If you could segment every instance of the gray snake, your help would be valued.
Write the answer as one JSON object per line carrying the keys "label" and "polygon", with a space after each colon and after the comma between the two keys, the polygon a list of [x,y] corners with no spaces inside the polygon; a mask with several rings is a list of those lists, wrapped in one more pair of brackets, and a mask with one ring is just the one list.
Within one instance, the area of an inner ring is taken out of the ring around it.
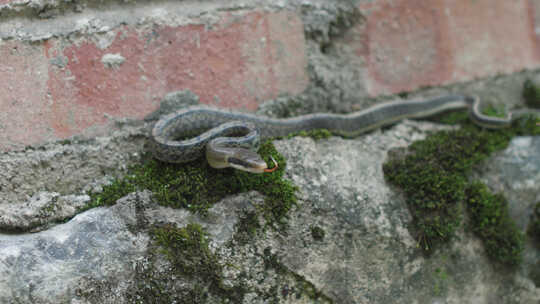
{"label": "gray snake", "polygon": [[231,167],[246,171],[257,173],[268,171],[267,166],[260,156],[253,151],[261,138],[284,136],[294,132],[325,129],[336,135],[347,137],[354,137],[379,127],[391,124],[406,118],[423,118],[446,111],[468,108],[471,120],[476,124],[486,128],[499,128],[509,126],[514,119],[522,114],[528,114],[532,111],[514,112],[504,118],[493,117],[482,114],[479,109],[480,102],[478,97],[459,95],[447,95],[424,100],[396,101],[379,104],[361,111],[348,114],[317,113],[289,118],[279,119],[223,110],[200,106],[188,107],[163,117],[154,126],[151,133],[150,148],[154,156],[161,161],[175,163],[182,163],[194,160],[206,153],[207,160],[212,167],[218,168]]}

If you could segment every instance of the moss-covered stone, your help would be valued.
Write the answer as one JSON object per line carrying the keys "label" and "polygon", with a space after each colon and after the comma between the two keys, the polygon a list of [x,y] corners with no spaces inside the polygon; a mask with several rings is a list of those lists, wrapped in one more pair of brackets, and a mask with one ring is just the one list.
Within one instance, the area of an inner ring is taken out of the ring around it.
{"label": "moss-covered stone", "polygon": [[540,287],[540,261],[536,262],[531,269],[529,269],[529,277],[534,283],[537,288]]}
{"label": "moss-covered stone", "polygon": [[91,193],[90,195],[91,199],[85,209],[88,209],[101,206],[109,206],[115,204],[117,200],[134,191],[137,189],[137,184],[130,182],[133,176],[122,179],[115,179],[109,184],[103,187],[102,191],[97,193]]}
{"label": "moss-covered stone", "polygon": [[[265,270],[272,270],[283,277],[291,277],[295,283],[295,289],[294,291],[299,299],[303,295],[310,299],[312,303],[325,303],[330,304],[334,303],[332,299],[316,288],[314,284],[310,282],[304,277],[289,269],[281,262],[277,254],[272,253],[271,248],[269,247],[264,249],[263,255],[263,259]],[[274,290],[273,295],[277,294],[278,292]],[[278,289],[276,285],[275,289]],[[285,295],[286,298],[288,295]]]}
{"label": "moss-covered stone", "polygon": [[534,208],[534,212],[531,218],[527,231],[527,233],[531,238],[536,246],[540,248],[540,201],[535,204]]}
{"label": "moss-covered stone", "polygon": [[[286,161],[276,150],[271,141],[265,141],[258,151],[270,164],[270,155],[278,162],[279,167],[275,172],[264,174],[253,174],[231,169],[218,170],[210,167],[204,159],[185,164],[170,164],[157,161],[149,155],[143,156],[141,163],[132,166],[125,177],[114,180],[99,193],[91,193],[91,201],[87,208],[114,204],[120,198],[134,191],[146,189],[152,191],[154,200],[159,204],[176,208],[184,208],[203,215],[213,204],[227,195],[255,190],[265,195],[265,202],[241,217],[234,240],[246,243],[260,229],[259,218],[264,218],[267,227],[279,228],[286,224],[288,211],[296,204],[296,187],[290,182],[283,179]],[[205,303],[217,298],[229,303],[240,303],[247,289],[242,284],[227,289],[222,283],[223,266],[219,262],[219,258],[208,249],[208,236],[199,225],[191,224],[184,228],[176,228],[170,225],[156,228],[152,230],[155,242],[173,265],[171,276],[183,276],[189,278],[192,286],[178,290],[174,283],[163,277],[163,273],[154,271],[154,266],[150,265],[148,271],[139,272],[140,287],[131,295],[136,303],[146,303],[150,300],[154,303]],[[177,290],[179,294],[171,292]]]}
{"label": "moss-covered stone", "polygon": [[[152,231],[155,243],[159,246],[160,250],[167,258],[171,264],[175,275],[189,279],[192,286],[192,288],[186,291],[182,298],[183,303],[204,303],[208,297],[208,292],[213,295],[230,303],[241,303],[246,292],[243,286],[225,287],[223,283],[223,267],[219,261],[219,257],[209,249],[209,236],[199,224],[189,224],[183,228],[179,228],[169,225],[154,228]],[[158,295],[159,298],[168,299],[176,298],[164,292]]]}
{"label": "moss-covered stone", "polygon": [[216,288],[220,288],[222,267],[219,263],[217,257],[208,249],[209,237],[199,224],[189,224],[183,228],[177,228],[171,225],[167,225],[159,228],[154,228],[152,232],[155,238],[156,243],[162,248],[162,251],[180,274],[191,277],[197,275],[201,277],[207,282],[211,283]]}
{"label": "moss-covered stone", "polygon": [[203,158],[186,164],[172,164],[161,162],[148,155],[144,156],[140,164],[136,164],[129,169],[129,173],[123,178],[114,180],[111,184],[103,187],[103,191],[99,193],[92,193],[89,207],[93,207],[113,204],[120,198],[133,191],[147,189],[151,191],[156,202],[162,205],[177,208],[183,208],[203,214],[217,201],[228,195],[254,190],[258,191],[266,196],[265,204],[258,208],[269,224],[283,224],[286,219],[286,214],[296,203],[295,186],[282,178],[287,161],[276,151],[271,141],[267,141],[261,145],[259,152],[270,164],[270,154],[278,163],[279,167],[274,173],[260,174],[253,174],[232,169],[224,169],[220,170],[211,168]]}
{"label": "moss-covered stone", "polygon": [[234,238],[235,242],[239,245],[244,245],[249,242],[261,227],[258,217],[257,213],[252,211],[248,211],[240,215],[238,222],[235,227],[235,231]]}
{"label": "moss-covered stone", "polygon": [[528,106],[536,108],[540,108],[540,87],[531,80],[527,79],[524,83],[523,88],[522,95],[525,101]]}
{"label": "moss-covered stone", "polygon": [[234,172],[235,186],[238,185],[237,192],[244,192],[254,190],[258,191],[265,196],[265,204],[257,206],[257,210],[264,218],[267,224],[276,228],[285,224],[287,219],[287,214],[297,203],[296,192],[298,188],[289,181],[282,178],[286,167],[286,161],[284,157],[278,153],[271,141],[267,141],[259,148],[258,153],[263,156],[267,163],[271,163],[270,156],[271,154],[278,163],[279,168],[271,174],[252,174],[247,172],[230,169]]}
{"label": "moss-covered stone", "polygon": [[507,112],[504,107],[503,105],[493,106],[495,105],[488,105],[490,106],[486,106],[481,109],[482,114],[489,116],[503,118],[507,116]]}
{"label": "moss-covered stone", "polygon": [[466,205],[471,217],[471,227],[473,232],[479,236],[482,240],[488,256],[492,259],[503,264],[510,265],[518,265],[521,261],[521,254],[523,250],[523,235],[510,217],[506,199],[500,194],[491,194],[486,186],[478,182],[474,182],[466,188]]}
{"label": "moss-covered stone", "polygon": [[429,120],[434,121],[438,123],[450,125],[464,124],[468,123],[470,119],[468,111],[451,111],[453,112],[444,113],[430,117]]}
{"label": "moss-covered stone", "polygon": [[[279,169],[270,174],[256,175],[231,169],[217,170],[209,167],[203,159],[182,165],[159,162],[148,155],[143,157],[142,162],[129,169],[129,174],[104,187],[102,192],[91,194],[91,207],[115,204],[116,200],[131,192],[146,189],[152,191],[154,200],[159,204],[176,208],[183,208],[203,214],[216,202],[227,195],[255,190],[265,195],[265,204],[257,205],[256,210],[241,216],[235,237],[239,244],[245,244],[261,227],[258,218],[263,218],[267,226],[278,228],[286,224],[287,214],[296,203],[295,186],[282,178],[287,161],[276,151],[271,141],[261,144],[259,152],[270,164],[270,154],[278,161]],[[459,131],[443,132],[421,143],[415,143],[411,148],[412,154],[402,163],[395,161],[384,164],[388,179],[403,187],[407,194],[413,194],[408,203],[419,231],[419,238],[423,248],[432,249],[432,243],[449,240],[460,222],[460,215],[457,202],[463,199],[466,175],[472,165],[494,150],[504,147],[513,134],[540,134],[540,128],[532,129],[530,122],[519,122],[513,129],[493,132],[484,131],[468,125]],[[182,295],[183,303],[203,303],[209,300],[209,293],[231,303],[239,303],[246,292],[244,285],[231,288],[223,287],[222,267],[217,256],[208,249],[208,235],[197,225],[189,225],[183,229],[170,226],[157,227],[153,231],[154,239],[173,266],[172,274],[193,278],[193,287]],[[304,278],[288,269],[268,249],[263,256],[265,268],[275,270],[279,275],[293,277],[301,289],[300,294],[308,294],[309,298],[322,302],[331,303],[331,299],[323,294]],[[158,299],[155,303],[169,303],[178,299],[178,295],[167,294],[171,287],[161,278],[150,277],[143,277],[145,292],[137,295],[144,299]],[[312,229],[312,235],[315,239],[324,237],[324,230]],[[316,139],[326,137],[331,134],[327,131],[313,135]]]}
{"label": "moss-covered stone", "polygon": [[325,235],[325,231],[321,227],[315,226],[313,226],[309,229],[311,230],[311,234],[314,240],[319,240],[319,241],[324,239]]}
{"label": "moss-covered stone", "polygon": [[417,141],[410,146],[408,154],[400,158],[395,156],[384,164],[383,169],[386,179],[391,183],[403,189],[407,198],[407,203],[412,215],[418,241],[420,246],[428,253],[435,247],[450,240],[454,235],[456,230],[460,225],[462,215],[459,204],[464,198],[464,192],[467,185],[467,177],[473,165],[484,159],[494,151],[505,148],[513,136],[525,134],[540,135],[540,128],[534,124],[539,120],[529,119],[516,120],[511,128],[502,129],[491,131],[482,129],[464,120],[462,116],[454,114],[450,120],[463,121],[463,126],[460,130],[438,132],[421,141]]}
{"label": "moss-covered stone", "polygon": [[328,138],[332,136],[332,134],[329,130],[323,129],[314,129],[316,130],[294,132],[288,135],[287,138],[291,138],[297,136],[314,138],[312,139],[317,140]]}

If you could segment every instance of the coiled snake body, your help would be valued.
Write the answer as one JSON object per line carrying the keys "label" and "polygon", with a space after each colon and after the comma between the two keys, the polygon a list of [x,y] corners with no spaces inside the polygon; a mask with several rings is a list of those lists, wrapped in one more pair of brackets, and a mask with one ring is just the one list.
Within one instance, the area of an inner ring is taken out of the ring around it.
{"label": "coiled snake body", "polygon": [[338,114],[318,113],[283,119],[278,119],[199,106],[186,108],[163,117],[153,127],[150,143],[151,151],[156,158],[165,162],[180,163],[189,162],[202,156],[206,150],[206,158],[211,166],[216,168],[233,167],[241,170],[257,173],[268,171],[266,164],[259,155],[254,152],[261,138],[284,136],[294,132],[318,129],[327,129],[333,134],[348,137],[354,137],[371,130],[394,123],[405,118],[423,118],[445,111],[469,108],[470,117],[474,123],[487,128],[500,128],[510,125],[513,119],[528,112],[514,112],[504,118],[490,117],[479,112],[479,97],[459,95],[449,95],[423,100],[402,101],[383,103],[358,112],[342,115]]}

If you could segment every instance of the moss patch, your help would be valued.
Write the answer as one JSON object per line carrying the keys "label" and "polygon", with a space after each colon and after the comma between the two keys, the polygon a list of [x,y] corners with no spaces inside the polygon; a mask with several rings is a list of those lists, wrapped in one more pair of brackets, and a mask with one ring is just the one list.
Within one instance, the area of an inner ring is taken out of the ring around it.
{"label": "moss patch", "polygon": [[536,262],[531,269],[529,269],[529,277],[534,283],[537,288],[540,287],[540,261]]}
{"label": "moss patch", "polygon": [[540,87],[528,78],[524,83],[523,88],[522,95],[525,101],[528,106],[536,108],[540,108]]}
{"label": "moss patch", "polygon": [[257,213],[252,211],[247,211],[240,215],[238,222],[235,227],[234,239],[239,246],[244,245],[248,243],[253,237],[261,227],[258,217]]}
{"label": "moss patch", "polygon": [[[273,295],[267,297],[276,300],[271,303],[282,303],[277,300],[280,298],[286,298],[295,294],[297,299],[299,299],[303,296],[305,296],[311,300],[310,303],[325,303],[330,304],[334,303],[332,299],[317,289],[315,285],[302,276],[293,271],[289,270],[280,260],[277,254],[273,254],[270,247],[266,247],[263,252],[263,257],[264,266],[266,271],[271,270],[275,271],[278,274],[283,277],[288,277],[296,283],[293,289],[289,287],[285,289],[278,286],[273,287]],[[279,288],[281,291],[281,295],[277,296]]]}
{"label": "moss patch", "polygon": [[[161,248],[161,252],[166,255],[168,259],[173,266],[174,272],[179,275],[184,276],[195,282],[195,287],[193,290],[197,295],[207,288],[214,294],[220,294],[226,297],[238,297],[222,286],[223,276],[222,278],[223,267],[219,262],[219,257],[212,253],[208,247],[209,243],[208,235],[199,224],[189,224],[184,228],[177,228],[171,225],[167,225],[163,227],[155,228],[153,231],[155,241]],[[240,294],[240,299],[244,296]]]}
{"label": "moss patch", "polygon": [[319,240],[319,241],[324,239],[325,235],[325,231],[320,227],[316,226],[313,226],[309,229],[311,230],[311,234],[314,240]]}
{"label": "moss patch", "polygon": [[282,178],[286,164],[285,159],[276,150],[271,142],[267,141],[260,146],[259,153],[269,162],[269,155],[273,156],[279,164],[279,169],[272,173],[262,174],[253,174],[232,169],[225,169],[219,170],[211,168],[203,158],[199,160],[185,164],[172,164],[161,162],[148,155],[144,156],[142,162],[131,167],[128,174],[123,178],[114,180],[111,184],[103,187],[103,191],[99,193],[92,193],[89,207],[94,207],[114,204],[118,199],[133,191],[147,189],[153,192],[153,200],[162,205],[177,208],[185,208],[191,211],[203,214],[217,201],[228,195],[255,190],[260,192],[266,196],[265,204],[258,208],[269,224],[283,224],[286,220],[286,214],[296,203],[295,186]]}
{"label": "moss patch", "polygon": [[237,285],[227,287],[224,283],[223,266],[220,262],[220,257],[212,252],[209,248],[209,236],[199,224],[189,224],[182,229],[169,224],[151,229],[154,251],[164,255],[171,264],[166,273],[155,273],[156,266],[154,265],[159,259],[153,259],[153,263],[147,271],[139,271],[138,286],[129,298],[135,303],[242,303],[247,292],[255,292],[269,303],[279,303],[291,297],[309,299],[310,303],[333,303],[332,299],[320,291],[304,277],[290,270],[282,263],[277,255],[272,253],[270,247],[265,248],[260,257],[263,263],[265,272],[272,271],[279,277],[269,289],[260,290],[256,287],[248,287],[244,282],[246,274],[241,272],[235,280]]}
{"label": "moss patch", "polygon": [[324,129],[314,129],[316,130],[294,132],[288,135],[287,138],[292,138],[296,136],[307,137],[313,138],[315,140],[325,139],[331,137],[332,133],[328,130]]}
{"label": "moss patch", "polygon": [[[535,119],[523,119],[515,122],[512,127],[493,131],[484,130],[468,122],[464,123],[461,129],[453,131],[442,131],[434,134],[424,140],[413,143],[409,148],[408,154],[402,157],[393,157],[382,166],[387,181],[403,189],[407,198],[407,203],[412,215],[417,238],[420,246],[427,254],[435,247],[450,240],[454,235],[461,222],[462,214],[459,203],[464,199],[465,189],[467,185],[467,177],[471,170],[473,165],[484,159],[494,151],[505,148],[513,136],[524,134],[540,135],[540,127],[535,126]],[[454,114],[451,120],[461,120],[462,116]]]}
{"label": "moss patch", "polygon": [[[286,224],[288,211],[297,203],[295,192],[297,188],[291,183],[283,179],[286,163],[285,159],[276,150],[270,140],[262,144],[258,152],[270,164],[270,155],[278,162],[279,168],[272,173],[262,174],[253,174],[231,169],[217,170],[210,167],[204,159],[186,164],[170,164],[157,161],[149,155],[143,156],[141,163],[131,167],[128,174],[123,178],[114,180],[110,185],[104,186],[100,193],[92,193],[88,208],[113,204],[120,198],[134,191],[146,189],[152,191],[152,198],[159,204],[176,208],[184,208],[203,215],[213,204],[227,195],[256,190],[265,196],[264,204],[257,205],[255,211],[250,211],[241,216],[235,236],[236,241],[247,243],[260,228],[259,217],[266,219],[266,227],[281,228]],[[208,236],[200,226],[192,224],[184,228],[178,228],[168,225],[156,228],[152,232],[156,244],[167,257],[173,266],[170,274],[157,271],[152,261],[146,271],[138,271],[138,288],[134,291],[132,296],[135,303],[200,303],[213,302],[216,298],[225,303],[240,303],[248,288],[241,284],[228,289],[223,284],[223,267],[219,262],[219,258],[208,249]],[[188,277],[191,286],[177,286],[174,280],[170,277]]]}
{"label": "moss patch", "polygon": [[435,115],[428,119],[435,122],[445,124],[452,125],[461,124],[465,124],[469,123],[470,120],[468,111],[451,111],[451,112]]}
{"label": "moss patch", "polygon": [[527,234],[531,237],[536,246],[540,248],[540,201],[535,204],[534,208],[534,212],[532,216],[527,230]]}
{"label": "moss patch", "polygon": [[209,237],[199,224],[189,224],[184,228],[179,228],[169,225],[153,229],[152,233],[157,244],[161,246],[162,252],[174,266],[178,273],[191,277],[197,274],[199,276],[215,288],[220,288],[222,278],[221,277],[222,267],[219,263],[218,258],[208,249]]}
{"label": "moss patch", "polygon": [[471,225],[472,231],[478,235],[483,241],[488,256],[494,260],[503,264],[510,265],[518,265],[521,261],[521,254],[523,250],[523,235],[509,216],[506,199],[500,194],[495,195],[489,192],[486,186],[478,182],[474,182],[466,188],[466,205],[471,217]]}
{"label": "moss patch", "polygon": [[247,290],[245,286],[241,284],[237,286],[228,287],[224,286],[223,266],[219,261],[220,257],[213,253],[209,248],[209,236],[199,224],[189,224],[183,228],[178,228],[172,225],[168,225],[152,228],[151,233],[153,240],[153,247],[167,258],[171,266],[164,272],[156,272],[156,257],[154,253],[148,270],[139,270],[137,280],[138,286],[128,298],[134,303],[213,303],[217,301],[221,303],[241,303]]}
{"label": "moss patch", "polygon": [[505,109],[503,105],[495,106],[491,105],[489,106],[483,107],[481,110],[482,114],[489,116],[503,118],[507,116],[506,110]]}
{"label": "moss patch", "polygon": [[448,274],[445,268],[441,267],[442,268],[436,268],[433,275],[434,279],[433,278],[434,283],[433,290],[434,295],[439,296],[440,296],[444,293],[442,292],[447,290],[448,278]]}

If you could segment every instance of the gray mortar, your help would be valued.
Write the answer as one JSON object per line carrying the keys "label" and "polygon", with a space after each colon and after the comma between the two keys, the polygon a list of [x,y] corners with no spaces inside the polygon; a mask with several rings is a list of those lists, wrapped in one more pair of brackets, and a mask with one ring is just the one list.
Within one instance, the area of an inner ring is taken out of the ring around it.
{"label": "gray mortar", "polygon": [[[210,27],[220,18],[219,14],[226,12],[233,14],[243,14],[255,10],[274,11],[289,10],[301,12],[302,16],[306,21],[305,25],[306,35],[314,37],[320,35],[325,38],[316,38],[327,45],[332,37],[341,35],[343,28],[356,23],[356,17],[350,19],[351,12],[356,15],[355,1],[341,1],[333,3],[323,0],[296,0],[280,1],[266,0],[197,1],[119,1],[109,0],[105,1],[37,0],[11,3],[0,6],[0,15],[4,19],[0,26],[0,39],[18,39],[30,41],[46,40],[52,37],[63,37],[104,33],[123,25],[138,26],[150,26],[160,24],[171,26],[178,26],[192,24],[204,24]],[[39,22],[35,22],[35,17],[42,18]]]}
{"label": "gray mortar", "polygon": [[[110,31],[122,25],[141,26],[161,24],[169,26],[178,26],[190,24],[203,24],[210,26],[220,18],[216,15],[226,10],[233,13],[256,9],[271,10],[279,9],[284,7],[272,5],[273,1],[250,1],[248,5],[243,1],[111,1],[62,1],[54,0],[48,1],[34,0],[23,3],[7,4],[0,7],[0,16],[4,17],[0,27],[0,39],[19,39],[31,41],[45,40],[54,37],[63,37],[102,33]],[[38,23],[34,22],[36,17],[41,18]]]}
{"label": "gray mortar", "polygon": [[101,185],[108,183],[111,179],[125,172],[129,165],[137,161],[142,153],[148,127],[139,123],[134,126],[125,125],[119,130],[115,131],[109,136],[83,140],[73,140],[48,144],[40,147],[30,148],[24,151],[9,152],[0,154],[0,227],[6,230],[25,230],[37,228],[41,225],[47,225],[62,219],[70,218],[78,212],[88,200],[87,193],[101,189]]}
{"label": "gray mortar", "polygon": [[122,65],[125,60],[125,57],[124,57],[119,53],[112,54],[108,53],[104,55],[103,55],[101,60],[103,64],[105,67],[115,69]]}

